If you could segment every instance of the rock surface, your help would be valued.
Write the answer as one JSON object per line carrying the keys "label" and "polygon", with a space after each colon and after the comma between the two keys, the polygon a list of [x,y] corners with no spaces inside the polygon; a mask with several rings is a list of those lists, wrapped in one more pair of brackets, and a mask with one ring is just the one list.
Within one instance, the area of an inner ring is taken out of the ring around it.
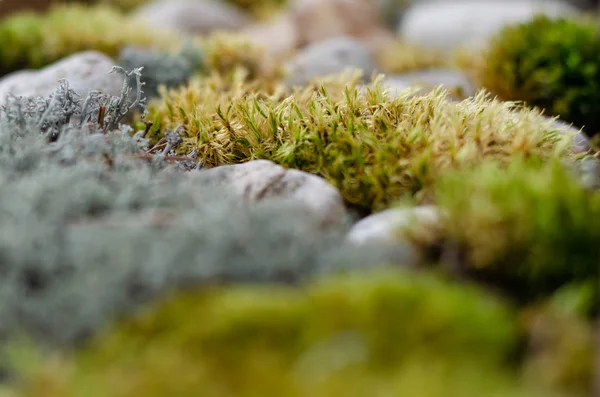
{"label": "rock surface", "polygon": [[453,92],[456,91],[458,97],[466,97],[473,96],[476,91],[475,85],[465,74],[457,70],[449,69],[431,69],[419,71],[409,72],[396,75],[386,76],[382,83],[389,91],[391,96],[399,95],[398,93],[408,88],[418,86],[424,88],[420,91],[425,92],[441,85],[446,89]]}
{"label": "rock surface", "polygon": [[359,40],[372,49],[385,44],[388,40],[392,40],[394,35],[386,27],[377,8],[371,0],[291,0],[289,7],[295,25],[299,35],[299,43],[301,47],[339,36],[349,36]]}
{"label": "rock surface", "polygon": [[84,97],[91,90],[99,90],[112,95],[119,95],[123,85],[123,77],[116,73],[108,74],[113,66],[117,65],[116,61],[98,51],[84,51],[64,58],[39,70],[24,70],[9,74],[0,79],[0,105],[4,103],[7,94],[11,93],[17,96],[46,96],[52,93],[59,85],[59,79],[67,79],[70,87]]}
{"label": "rock surface", "polygon": [[538,14],[546,15],[552,18],[578,14],[578,9],[560,0],[539,0],[517,1],[495,0],[454,0],[448,1],[418,2],[413,5],[405,12],[399,27],[399,33],[407,42],[430,48],[450,51],[465,46],[483,46],[491,36],[510,23],[526,22]]}
{"label": "rock surface", "polygon": [[156,0],[140,7],[132,13],[132,17],[144,21],[149,27],[157,27],[186,34],[207,34],[215,30],[230,31],[237,31],[251,22],[250,17],[243,11],[222,1],[212,0]]}
{"label": "rock surface", "polygon": [[413,237],[430,242],[436,238],[440,220],[439,212],[436,206],[423,206],[412,208],[395,208],[383,211],[367,217],[358,222],[352,227],[347,236],[347,240],[352,243],[357,245],[372,244],[396,244],[405,240],[406,238],[404,234],[410,227]]}
{"label": "rock surface", "polygon": [[308,83],[312,79],[334,74],[339,73],[347,69],[361,70],[363,74],[363,78],[368,79],[377,67],[372,53],[359,41],[350,37],[339,37],[317,43],[310,46],[301,51],[285,65],[287,76],[286,80],[288,85],[303,85]]}
{"label": "rock surface", "polygon": [[199,189],[208,189],[213,185],[223,186],[232,192],[252,202],[270,198],[281,198],[294,200],[308,207],[321,216],[324,224],[329,224],[341,221],[347,214],[341,195],[337,189],[320,177],[297,170],[285,168],[267,160],[256,160],[248,162],[232,165],[221,166],[189,174],[192,181]]}

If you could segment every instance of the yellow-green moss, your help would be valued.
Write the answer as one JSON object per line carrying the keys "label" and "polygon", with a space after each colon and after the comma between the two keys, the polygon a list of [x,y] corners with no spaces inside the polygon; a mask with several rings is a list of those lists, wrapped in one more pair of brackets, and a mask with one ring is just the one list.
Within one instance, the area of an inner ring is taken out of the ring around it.
{"label": "yellow-green moss", "polygon": [[258,81],[246,83],[241,79],[195,79],[185,88],[163,93],[163,100],[150,105],[148,119],[155,123],[153,133],[182,125],[187,135],[181,152],[189,153],[195,146],[206,167],[242,162],[258,158],[270,159],[287,167],[296,168],[322,176],[339,188],[348,203],[368,209],[383,209],[407,193],[424,195],[439,175],[449,169],[476,166],[488,157],[504,162],[516,154],[546,159],[555,154],[565,152],[565,144],[555,145],[560,139],[547,121],[536,112],[517,108],[511,104],[492,101],[483,93],[459,103],[449,102],[446,91],[438,90],[424,96],[413,96],[410,90],[392,99],[385,93],[379,81],[375,81],[371,89],[360,88],[357,76],[344,75],[338,79],[327,80],[322,84],[291,93],[277,85],[266,85]]}
{"label": "yellow-green moss", "polygon": [[[493,162],[487,162],[472,170],[447,174],[437,182],[437,199],[445,214],[445,228],[449,237],[460,246],[465,255],[465,264],[470,271],[492,282],[504,285],[520,296],[529,299],[545,295],[568,283],[576,281],[593,281],[599,278],[600,248],[600,223],[594,220],[600,219],[600,193],[585,190],[579,183],[574,173],[569,172],[561,162],[553,161],[546,164],[516,158],[506,167],[501,167]],[[595,297],[600,296],[596,282]]]}
{"label": "yellow-green moss", "polygon": [[268,19],[281,10],[288,2],[288,0],[225,0],[225,1],[233,4],[247,11],[251,14],[259,19]]}
{"label": "yellow-green moss", "polygon": [[407,71],[443,67],[451,65],[451,58],[445,54],[434,50],[429,50],[397,40],[393,44],[382,49],[377,54],[378,64],[386,74],[402,73]]}
{"label": "yellow-green moss", "polygon": [[548,390],[526,387],[518,381],[518,365],[510,358],[518,338],[512,311],[495,299],[470,287],[451,285],[433,277],[391,273],[375,275],[352,275],[323,280],[304,288],[244,286],[179,295],[112,329],[67,364],[54,365],[49,361],[37,371],[29,372],[18,396],[38,397],[197,396],[365,396],[369,395],[429,397],[444,396],[552,396]]}
{"label": "yellow-green moss", "polygon": [[169,49],[177,44],[171,35],[161,33],[159,28],[150,30],[139,23],[132,22],[124,15],[113,8],[102,5],[89,6],[77,4],[55,5],[47,14],[38,14],[31,12],[18,13],[0,21],[0,75],[20,69],[29,68],[40,68],[76,52],[87,50],[97,50],[113,57],[126,45],[131,45]]}

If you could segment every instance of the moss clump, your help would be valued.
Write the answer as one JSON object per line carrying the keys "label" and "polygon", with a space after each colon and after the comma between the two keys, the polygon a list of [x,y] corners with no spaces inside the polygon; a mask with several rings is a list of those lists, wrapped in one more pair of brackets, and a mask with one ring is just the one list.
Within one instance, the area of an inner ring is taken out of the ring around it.
{"label": "moss clump", "polygon": [[583,128],[590,136],[600,132],[600,43],[600,33],[597,23],[584,21],[565,19],[554,20],[540,16],[531,21],[507,27],[496,37],[482,56],[481,64],[476,73],[479,82],[493,93],[506,100],[521,100],[544,109],[548,112]]}
{"label": "moss clump", "polygon": [[204,396],[370,396],[375,390],[382,395],[439,396],[455,395],[536,396],[535,390],[528,390],[517,381],[510,356],[516,340],[516,330],[511,311],[497,301],[469,287],[450,285],[435,278],[387,273],[368,277],[353,275],[320,281],[303,289],[240,286],[228,289],[190,293],[177,296],[158,306],[144,311],[133,320],[119,325],[85,349],[63,372],[43,369],[41,374],[32,374],[19,395],[34,397],[48,394],[48,390],[54,390],[53,397],[90,396],[90,390],[104,397],[131,396],[193,396],[201,389]]}
{"label": "moss clump", "polygon": [[299,169],[322,176],[339,188],[347,202],[367,210],[382,209],[405,194],[424,195],[439,175],[448,169],[475,166],[488,157],[507,162],[515,154],[548,159],[555,151],[564,152],[564,145],[555,145],[560,139],[547,121],[534,111],[519,109],[511,104],[492,101],[483,93],[459,103],[448,101],[446,92],[437,90],[424,96],[413,96],[411,90],[391,99],[376,80],[370,89],[358,88],[358,77],[343,76],[291,93],[274,86],[215,78],[194,80],[185,88],[164,93],[163,100],[149,106],[149,120],[155,123],[153,133],[181,125],[186,132],[182,151],[188,153],[195,148],[203,162],[208,167],[241,162],[257,158],[270,159],[287,167]]}
{"label": "moss clump", "polygon": [[451,60],[447,55],[433,50],[429,50],[405,43],[397,39],[392,45],[385,47],[377,53],[378,63],[384,72],[388,74],[400,73],[408,71],[444,67],[450,65]]}
{"label": "moss clump", "polygon": [[288,2],[288,0],[224,0],[227,2],[235,5],[245,10],[246,10],[254,16],[260,19],[267,19],[274,15],[278,11],[284,7]]}
{"label": "moss clump", "polygon": [[0,21],[0,75],[20,69],[40,68],[71,54],[85,50],[97,50],[113,57],[117,55],[121,49],[127,45],[168,49],[176,43],[172,36],[151,31],[138,23],[131,22],[126,16],[113,8],[102,5],[88,6],[77,4],[53,6],[47,14],[37,14],[30,12],[18,13]]}
{"label": "moss clump", "polygon": [[[459,245],[465,254],[465,264],[471,272],[495,283],[499,283],[514,291],[521,297],[530,299],[545,295],[570,282],[593,282],[599,278],[600,251],[598,245],[600,238],[600,223],[594,220],[600,219],[600,194],[583,188],[575,176],[556,160],[543,165],[516,159],[507,167],[501,167],[491,162],[481,165],[476,169],[465,172],[450,173],[438,181],[437,197],[442,208],[447,212],[445,226],[449,237]],[[599,296],[596,282],[595,297]]]}

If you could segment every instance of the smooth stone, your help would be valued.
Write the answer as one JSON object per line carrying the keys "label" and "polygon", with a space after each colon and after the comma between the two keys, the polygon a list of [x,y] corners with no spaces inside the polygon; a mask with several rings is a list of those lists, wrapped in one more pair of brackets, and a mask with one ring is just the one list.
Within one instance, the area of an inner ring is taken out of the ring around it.
{"label": "smooth stone", "polygon": [[372,52],[359,41],[350,37],[337,37],[307,47],[298,53],[296,56],[286,63],[285,68],[287,75],[286,81],[288,85],[304,85],[315,79],[335,74],[340,73],[346,70],[361,70],[363,79],[368,79],[377,67]]}
{"label": "smooth stone", "polygon": [[464,98],[472,96],[476,93],[476,88],[468,76],[458,70],[448,69],[430,69],[428,70],[422,70],[387,76],[383,79],[382,83],[389,91],[392,97],[396,96],[401,92],[409,88],[418,86],[423,88],[422,92],[425,93],[440,86],[450,91],[457,90],[459,96]]}
{"label": "smooth stone", "polygon": [[359,221],[351,228],[346,237],[347,241],[355,245],[376,244],[396,244],[400,242],[405,242],[406,238],[404,233],[411,227],[411,232],[418,233],[419,240],[423,240],[433,241],[437,235],[437,230],[441,221],[438,208],[434,206],[420,206],[412,208],[392,208],[369,216]]}
{"label": "smooth stone", "polygon": [[191,179],[190,183],[198,186],[200,197],[203,189],[208,189],[212,186],[224,187],[233,193],[249,202],[255,202],[271,198],[278,198],[289,199],[304,205],[319,215],[324,224],[331,224],[345,220],[347,213],[341,194],[335,187],[320,177],[301,171],[293,169],[287,169],[269,160],[254,160],[245,163],[221,166],[210,169],[206,169],[188,174]]}
{"label": "smooth stone", "polygon": [[453,0],[455,1],[417,3],[408,8],[403,17],[398,29],[399,33],[408,43],[441,50],[452,51],[462,47],[477,47],[485,45],[491,37],[508,24],[530,21],[535,15],[542,14],[552,18],[579,15],[577,8],[562,1],[556,0],[539,0],[517,1],[493,0]]}
{"label": "smooth stone", "polygon": [[98,51],[84,51],[62,59],[39,70],[24,70],[11,73],[0,79],[0,105],[5,104],[6,96],[10,93],[19,96],[34,97],[50,95],[59,85],[59,80],[64,79],[68,80],[69,87],[79,94],[84,97],[92,90],[98,90],[108,94],[118,96],[123,86],[123,76],[117,73],[109,73],[113,66],[117,65],[116,61]]}
{"label": "smooth stone", "polygon": [[164,29],[192,35],[204,35],[216,31],[237,31],[250,23],[251,19],[244,11],[234,6],[221,1],[211,0],[157,0],[141,6],[131,14],[132,18],[142,20],[150,27]]}
{"label": "smooth stone", "polygon": [[302,47],[316,43],[336,37],[345,36],[352,37],[360,41],[372,50],[383,47],[394,39],[393,31],[386,26],[384,20],[381,16],[377,7],[371,0],[291,0],[288,6],[299,36],[299,46]]}

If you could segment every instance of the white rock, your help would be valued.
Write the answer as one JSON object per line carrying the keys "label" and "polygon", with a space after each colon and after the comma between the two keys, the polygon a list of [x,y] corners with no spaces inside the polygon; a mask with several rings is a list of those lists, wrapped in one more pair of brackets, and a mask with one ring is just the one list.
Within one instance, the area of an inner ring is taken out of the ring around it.
{"label": "white rock", "polygon": [[495,0],[455,0],[449,1],[420,2],[411,6],[404,15],[400,24],[399,31],[400,35],[409,43],[437,49],[450,51],[463,46],[478,46],[485,45],[489,38],[508,24],[528,21],[538,14],[542,14],[552,18],[579,14],[577,8],[559,0],[523,0],[517,1]]}
{"label": "white rock", "polygon": [[144,21],[149,27],[168,30],[188,34],[207,34],[215,30],[230,31],[236,31],[249,24],[251,20],[246,13],[238,8],[220,1],[212,0],[156,0],[140,7],[131,14],[133,18]]}
{"label": "white rock", "polygon": [[235,194],[252,202],[270,198],[284,198],[299,202],[321,215],[324,223],[334,223],[342,220],[347,214],[341,195],[337,189],[320,177],[294,169],[287,169],[268,160],[256,160],[234,165],[221,166],[189,174],[192,179],[191,183],[195,183],[199,189],[209,189],[211,185],[223,186]]}
{"label": "white rock", "polygon": [[413,208],[394,208],[377,213],[369,216],[356,223],[350,230],[347,235],[347,241],[356,245],[373,244],[395,244],[405,240],[404,234],[408,229],[406,228],[418,226],[413,232],[419,231],[422,235],[429,234],[428,231],[433,232],[438,227],[440,220],[440,215],[436,206],[421,206]]}
{"label": "white rock", "polygon": [[123,85],[123,77],[117,73],[108,74],[113,66],[117,65],[116,61],[97,51],[85,51],[70,56],[58,61],[39,70],[28,70],[18,71],[7,75],[0,79],[0,105],[5,103],[7,94],[11,93],[17,96],[46,96],[52,93],[59,85],[59,79],[66,79],[70,87],[83,97],[91,90],[99,90],[112,95],[119,95]]}
{"label": "white rock", "polygon": [[302,50],[291,60],[285,66],[287,77],[286,81],[290,85],[303,85],[308,83],[314,79],[343,72],[345,70],[361,70],[365,79],[369,79],[376,67],[376,64],[372,52],[359,41],[349,37],[336,37],[309,46]]}

